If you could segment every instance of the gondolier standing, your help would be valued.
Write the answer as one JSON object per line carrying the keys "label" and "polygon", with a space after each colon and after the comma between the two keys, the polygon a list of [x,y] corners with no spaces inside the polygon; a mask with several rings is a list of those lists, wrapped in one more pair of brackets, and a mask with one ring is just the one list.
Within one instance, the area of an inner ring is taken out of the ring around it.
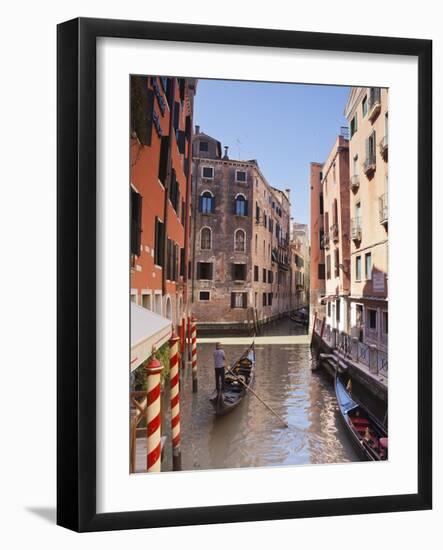
{"label": "gondolier standing", "polygon": [[215,373],[216,387],[217,393],[223,391],[224,387],[225,379],[225,367],[226,359],[224,351],[220,342],[217,342],[215,351],[213,352],[214,358],[214,365]]}

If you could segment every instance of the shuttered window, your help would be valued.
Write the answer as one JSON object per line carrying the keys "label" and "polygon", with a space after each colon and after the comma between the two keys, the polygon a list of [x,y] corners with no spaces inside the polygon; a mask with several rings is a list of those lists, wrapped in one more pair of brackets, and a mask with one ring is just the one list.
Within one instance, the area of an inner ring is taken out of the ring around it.
{"label": "shuttered window", "polygon": [[234,263],[232,265],[232,277],[233,281],[246,280],[246,264]]}
{"label": "shuttered window", "polygon": [[231,295],[231,307],[232,309],[237,308],[247,308],[247,293],[245,292],[232,292]]}
{"label": "shuttered window", "polygon": [[141,195],[131,188],[131,254],[138,256],[140,255],[141,239],[142,225],[142,199]]}
{"label": "shuttered window", "polygon": [[258,266],[254,266],[254,281],[257,282],[259,281],[259,268]]}
{"label": "shuttered window", "polygon": [[160,153],[159,166],[159,170],[158,177],[165,188],[166,184],[168,169],[168,163],[169,141],[169,136],[162,136],[161,140]]}
{"label": "shuttered window", "polygon": [[197,262],[197,279],[202,280],[212,280],[213,278],[213,264],[210,262]]}
{"label": "shuttered window", "polygon": [[156,218],[155,225],[155,241],[154,260],[156,265],[163,266],[164,264],[164,240],[165,236],[164,231],[164,223],[159,220],[159,218]]}

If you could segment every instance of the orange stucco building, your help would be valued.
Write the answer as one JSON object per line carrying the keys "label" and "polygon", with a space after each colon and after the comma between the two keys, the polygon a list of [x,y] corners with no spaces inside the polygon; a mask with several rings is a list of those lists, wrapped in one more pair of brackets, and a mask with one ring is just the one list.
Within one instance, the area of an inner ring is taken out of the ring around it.
{"label": "orange stucco building", "polygon": [[192,162],[192,151],[193,105],[196,88],[196,79],[168,78],[154,76],[131,76],[130,188],[131,196],[131,301],[169,319],[176,325],[180,323],[186,312],[189,245],[190,178]]}

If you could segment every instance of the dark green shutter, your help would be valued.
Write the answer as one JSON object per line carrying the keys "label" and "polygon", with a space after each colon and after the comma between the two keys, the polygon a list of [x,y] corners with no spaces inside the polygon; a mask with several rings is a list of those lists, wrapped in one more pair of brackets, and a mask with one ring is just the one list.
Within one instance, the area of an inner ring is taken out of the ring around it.
{"label": "dark green shutter", "polygon": [[161,141],[160,154],[159,167],[159,171],[158,176],[164,187],[166,187],[166,183],[168,167],[168,162],[169,140],[169,136],[162,136]]}

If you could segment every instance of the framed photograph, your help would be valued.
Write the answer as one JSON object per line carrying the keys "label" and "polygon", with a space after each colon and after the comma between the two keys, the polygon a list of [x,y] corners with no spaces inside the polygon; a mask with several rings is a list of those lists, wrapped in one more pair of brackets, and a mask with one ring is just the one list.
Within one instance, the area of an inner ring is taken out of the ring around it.
{"label": "framed photograph", "polygon": [[432,170],[432,42],[425,40],[258,29],[80,18],[58,25],[58,524],[79,532],[430,509],[432,505],[432,404],[431,400],[432,298]]}

